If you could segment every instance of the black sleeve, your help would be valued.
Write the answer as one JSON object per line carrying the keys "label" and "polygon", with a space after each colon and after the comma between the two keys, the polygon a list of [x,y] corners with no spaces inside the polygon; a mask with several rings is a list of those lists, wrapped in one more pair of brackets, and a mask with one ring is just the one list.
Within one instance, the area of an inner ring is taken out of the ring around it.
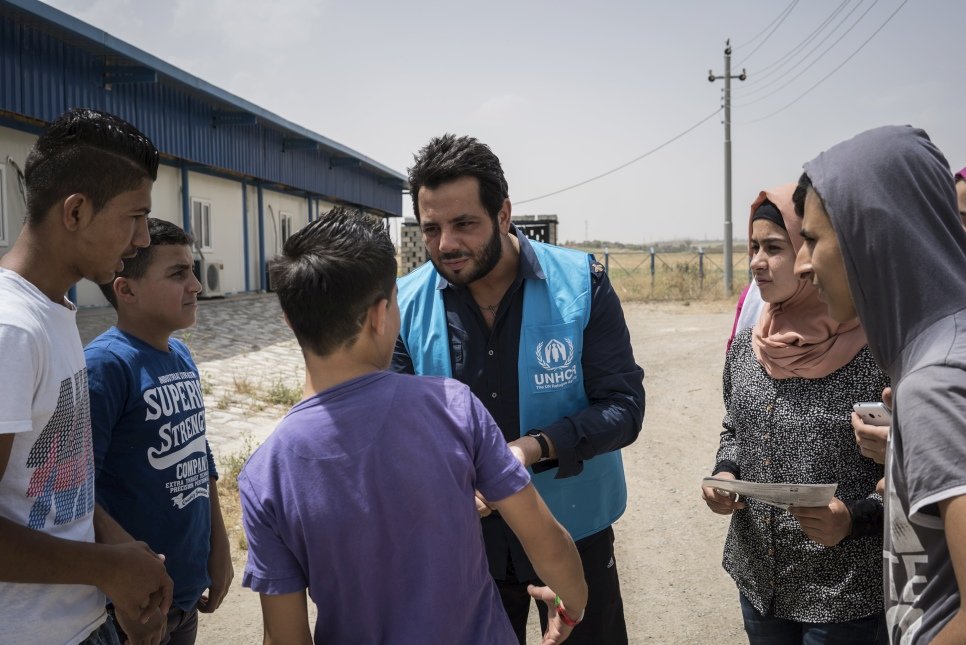
{"label": "black sleeve", "polygon": [[852,520],[851,537],[882,536],[884,519],[884,510],[883,503],[875,497],[871,496],[847,504]]}
{"label": "black sleeve", "polygon": [[395,346],[391,364],[389,369],[394,372],[408,374],[415,374],[412,360],[401,337],[398,337]]}
{"label": "black sleeve", "polygon": [[728,472],[735,476],[736,479],[740,479],[740,467],[735,461],[724,459],[726,460],[719,461],[715,466],[712,472],[712,476],[715,476],[721,472]]}

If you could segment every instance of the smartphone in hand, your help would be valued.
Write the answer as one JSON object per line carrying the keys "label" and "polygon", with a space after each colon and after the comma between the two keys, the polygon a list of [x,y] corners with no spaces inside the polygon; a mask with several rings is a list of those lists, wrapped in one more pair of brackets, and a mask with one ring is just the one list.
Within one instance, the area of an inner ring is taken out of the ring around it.
{"label": "smartphone in hand", "polygon": [[891,426],[892,418],[891,410],[881,402],[858,402],[854,404],[853,408],[863,422],[869,425],[878,426]]}

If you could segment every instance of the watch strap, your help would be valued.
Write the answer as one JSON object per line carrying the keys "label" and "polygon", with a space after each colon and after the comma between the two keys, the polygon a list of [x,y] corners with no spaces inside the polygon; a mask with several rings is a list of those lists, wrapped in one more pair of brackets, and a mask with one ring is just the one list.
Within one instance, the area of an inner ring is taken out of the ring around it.
{"label": "watch strap", "polygon": [[545,436],[540,430],[532,429],[526,434],[536,439],[540,447],[540,460],[547,460],[550,456],[549,445]]}

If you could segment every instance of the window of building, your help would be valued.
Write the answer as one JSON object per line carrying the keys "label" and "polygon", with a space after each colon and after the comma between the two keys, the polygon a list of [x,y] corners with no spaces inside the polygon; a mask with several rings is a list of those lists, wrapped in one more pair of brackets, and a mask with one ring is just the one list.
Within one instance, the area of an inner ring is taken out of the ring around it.
{"label": "window of building", "polygon": [[280,241],[283,245],[293,233],[292,227],[293,223],[292,215],[290,213],[280,212]]}
{"label": "window of building", "polygon": [[4,164],[0,164],[0,246],[6,246],[9,244],[8,237],[8,215],[6,205],[6,168]]}
{"label": "window of building", "polygon": [[195,240],[195,244],[203,250],[211,250],[212,246],[211,211],[211,205],[210,201],[198,199],[192,199],[192,234]]}

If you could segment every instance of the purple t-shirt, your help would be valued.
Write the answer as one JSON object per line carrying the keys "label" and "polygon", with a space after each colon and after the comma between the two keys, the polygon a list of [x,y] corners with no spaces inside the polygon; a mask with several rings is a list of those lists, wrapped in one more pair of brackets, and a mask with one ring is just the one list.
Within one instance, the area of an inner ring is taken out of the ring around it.
{"label": "purple t-shirt", "polygon": [[244,526],[250,547],[242,585],[262,593],[276,595],[308,590],[318,609],[315,643],[517,643],[486,564],[479,518],[474,504],[474,488],[491,500],[501,500],[523,489],[530,476],[511,454],[500,431],[484,407],[462,383],[448,379],[376,372],[349,381],[298,403],[248,461],[239,477]]}

